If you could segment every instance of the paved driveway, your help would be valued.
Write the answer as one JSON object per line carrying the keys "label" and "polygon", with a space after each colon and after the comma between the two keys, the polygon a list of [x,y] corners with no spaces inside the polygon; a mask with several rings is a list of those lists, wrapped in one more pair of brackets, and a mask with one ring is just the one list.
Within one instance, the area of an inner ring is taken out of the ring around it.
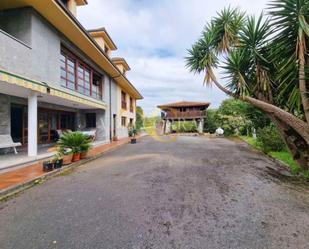
{"label": "paved driveway", "polygon": [[0,249],[44,249],[48,248],[75,249],[121,249],[163,249],[167,248],[184,249],[219,249],[230,248],[241,249],[284,248],[301,249],[309,248],[309,188],[273,174],[266,167],[273,167],[274,163],[266,158],[251,151],[246,144],[223,139],[210,139],[195,137],[179,137],[175,142],[159,142],[149,137],[142,139],[137,145],[127,145],[115,151],[111,152],[68,175],[57,177],[33,188],[13,199],[0,203]]}

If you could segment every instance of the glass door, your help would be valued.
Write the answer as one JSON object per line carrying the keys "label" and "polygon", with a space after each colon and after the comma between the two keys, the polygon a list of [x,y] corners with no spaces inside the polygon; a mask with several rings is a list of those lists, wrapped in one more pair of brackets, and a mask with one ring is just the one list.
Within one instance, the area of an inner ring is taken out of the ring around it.
{"label": "glass door", "polygon": [[38,114],[38,142],[41,143],[49,143],[50,141],[50,130],[49,126],[50,126],[49,114],[48,112],[44,112],[40,111]]}

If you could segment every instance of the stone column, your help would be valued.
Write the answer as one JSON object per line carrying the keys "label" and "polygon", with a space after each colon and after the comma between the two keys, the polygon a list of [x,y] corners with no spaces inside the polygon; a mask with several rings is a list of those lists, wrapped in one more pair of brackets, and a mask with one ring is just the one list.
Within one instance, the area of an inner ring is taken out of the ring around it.
{"label": "stone column", "polygon": [[168,120],[166,120],[165,123],[165,127],[164,134],[167,134],[171,132],[171,122]]}
{"label": "stone column", "polygon": [[28,97],[28,156],[37,156],[37,143],[38,143],[37,139],[38,128],[37,130],[38,117],[37,98],[37,93],[32,91],[31,91]]}
{"label": "stone column", "polygon": [[203,132],[203,130],[204,120],[202,119],[198,120],[197,119],[198,129],[198,133],[202,134]]}

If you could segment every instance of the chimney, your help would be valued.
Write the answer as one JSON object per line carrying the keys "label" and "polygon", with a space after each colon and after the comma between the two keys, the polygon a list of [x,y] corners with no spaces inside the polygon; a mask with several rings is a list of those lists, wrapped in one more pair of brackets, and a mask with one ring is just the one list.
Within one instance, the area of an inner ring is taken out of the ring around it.
{"label": "chimney", "polygon": [[81,6],[86,5],[88,4],[87,0],[60,0],[70,11],[76,18],[77,14],[77,6]]}
{"label": "chimney", "polygon": [[126,75],[126,72],[130,70],[130,68],[128,64],[124,58],[116,57],[111,59],[113,60],[112,61],[121,72],[124,75]]}
{"label": "chimney", "polygon": [[111,51],[113,51],[117,49],[116,45],[115,44],[107,32],[105,28],[100,28],[96,29],[88,30],[88,32],[93,38],[96,42],[109,57],[111,56]]}

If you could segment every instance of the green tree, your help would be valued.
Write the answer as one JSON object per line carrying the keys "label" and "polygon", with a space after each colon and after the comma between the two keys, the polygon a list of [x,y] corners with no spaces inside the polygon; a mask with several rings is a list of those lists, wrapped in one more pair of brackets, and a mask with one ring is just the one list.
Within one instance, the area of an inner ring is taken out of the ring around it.
{"label": "green tree", "polygon": [[144,114],[143,109],[139,106],[137,106],[136,109],[136,123],[135,125],[138,132],[143,126],[144,120]]}
{"label": "green tree", "polygon": [[[268,115],[279,131],[297,163],[304,168],[309,169],[309,101],[307,93],[309,58],[306,52],[309,48],[307,43],[309,34],[309,0],[272,0],[269,8],[269,12],[262,14],[257,18],[249,16],[237,9],[227,8],[222,11],[207,24],[200,39],[196,42],[188,52],[187,64],[191,71],[199,73],[205,72],[205,82],[208,86],[213,83],[221,90],[228,95],[248,103],[261,110]],[[226,86],[220,83],[216,77],[213,70],[220,66],[224,71],[227,82]]]}
{"label": "green tree", "polygon": [[204,122],[204,128],[203,128],[205,132],[211,133],[215,133],[216,129],[222,125],[222,123],[219,117],[219,114],[217,109],[208,109],[207,111],[207,115]]}

